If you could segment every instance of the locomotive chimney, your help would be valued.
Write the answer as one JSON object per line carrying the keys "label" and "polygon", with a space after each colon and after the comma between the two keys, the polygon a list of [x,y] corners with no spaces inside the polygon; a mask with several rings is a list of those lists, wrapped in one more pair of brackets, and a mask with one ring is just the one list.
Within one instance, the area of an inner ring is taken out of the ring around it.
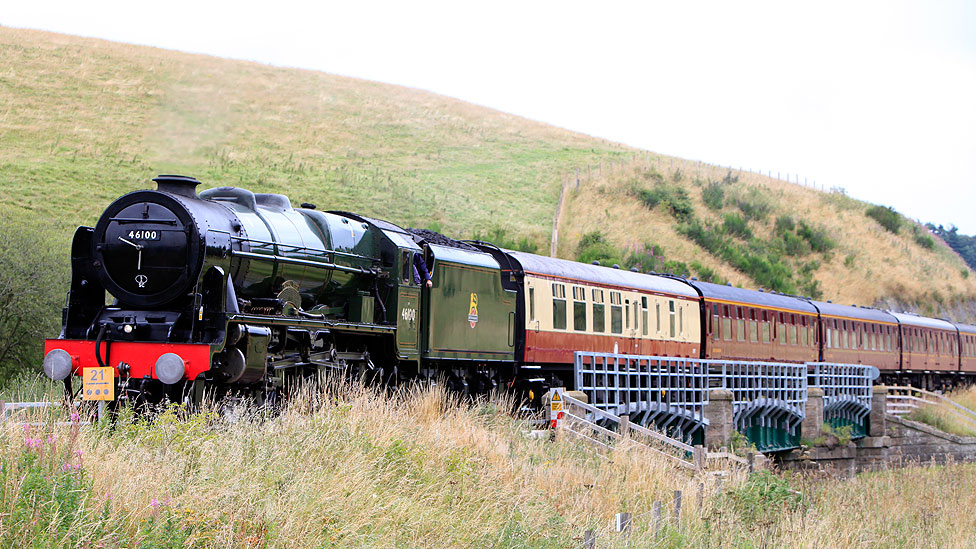
{"label": "locomotive chimney", "polygon": [[157,183],[157,190],[163,192],[193,198],[197,198],[195,187],[201,183],[194,178],[185,176],[175,175],[160,175],[152,180]]}

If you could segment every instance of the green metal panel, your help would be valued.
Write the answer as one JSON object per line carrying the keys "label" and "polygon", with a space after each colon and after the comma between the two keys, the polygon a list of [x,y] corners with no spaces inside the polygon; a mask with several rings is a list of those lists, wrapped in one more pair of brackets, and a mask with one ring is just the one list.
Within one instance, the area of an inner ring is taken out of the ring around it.
{"label": "green metal panel", "polygon": [[398,291],[397,308],[398,312],[397,327],[397,354],[402,359],[415,361],[418,357],[418,339],[420,312],[419,310],[420,292],[419,288],[407,286],[399,286]]}
{"label": "green metal panel", "polygon": [[434,285],[427,293],[426,306],[424,357],[428,358],[485,361],[514,361],[514,331],[516,303],[516,293],[503,289],[498,265],[490,255],[431,246],[431,251],[434,256],[432,278]]}
{"label": "green metal panel", "polygon": [[849,426],[851,430],[851,438],[854,439],[862,438],[867,435],[868,427],[868,416],[864,416],[864,423],[859,423],[847,418],[837,417],[828,418],[823,422],[835,429],[842,429]]}

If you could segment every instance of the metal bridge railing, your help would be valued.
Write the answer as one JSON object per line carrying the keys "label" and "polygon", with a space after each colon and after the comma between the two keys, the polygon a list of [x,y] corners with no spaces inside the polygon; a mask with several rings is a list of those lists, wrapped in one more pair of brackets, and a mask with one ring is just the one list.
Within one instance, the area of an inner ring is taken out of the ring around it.
{"label": "metal bridge railing", "polygon": [[593,407],[617,416],[627,414],[634,424],[653,427],[666,432],[679,439],[689,440],[703,436],[702,429],[708,422],[704,415],[704,407],[708,400],[708,369],[701,361],[694,359],[584,352],[575,352],[574,363],[576,389],[584,393]]}
{"label": "metal bridge railing", "polygon": [[[628,414],[634,423],[655,428],[682,440],[701,441],[708,421],[704,414],[711,389],[726,389],[732,392],[735,427],[757,441],[762,448],[788,447],[798,435],[799,426],[805,416],[807,395],[807,367],[803,364],[779,363],[752,361],[729,361],[576,351],[574,358],[576,389],[584,393],[595,408],[617,415]],[[773,438],[768,438],[771,433],[779,433]]]}
{"label": "metal bridge railing", "polygon": [[807,368],[805,364],[746,361],[703,360],[708,366],[712,387],[728,389],[732,394],[735,428],[744,433],[762,450],[781,449],[794,446],[792,439],[798,439],[800,425],[806,414],[807,388]]}
{"label": "metal bridge railing", "polygon": [[817,363],[807,363],[809,370],[809,387],[819,388],[823,391],[824,421],[836,426],[850,425],[855,428],[855,438],[866,435],[867,422],[871,409],[873,381],[878,378],[880,371],[875,367],[867,365],[824,363]]}

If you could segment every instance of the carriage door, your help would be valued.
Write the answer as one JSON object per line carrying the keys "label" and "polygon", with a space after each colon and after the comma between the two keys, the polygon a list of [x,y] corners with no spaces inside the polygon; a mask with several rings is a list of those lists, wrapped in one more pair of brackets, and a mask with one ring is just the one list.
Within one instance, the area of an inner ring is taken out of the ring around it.
{"label": "carriage door", "polygon": [[418,360],[418,351],[420,312],[420,288],[416,285],[413,275],[413,250],[401,250],[400,267],[400,278],[398,286],[397,315],[397,354],[400,359],[409,360]]}
{"label": "carriage door", "polygon": [[627,300],[628,308],[626,312],[629,318],[630,329],[629,333],[630,341],[630,354],[640,354],[640,344],[638,319],[638,299]]}

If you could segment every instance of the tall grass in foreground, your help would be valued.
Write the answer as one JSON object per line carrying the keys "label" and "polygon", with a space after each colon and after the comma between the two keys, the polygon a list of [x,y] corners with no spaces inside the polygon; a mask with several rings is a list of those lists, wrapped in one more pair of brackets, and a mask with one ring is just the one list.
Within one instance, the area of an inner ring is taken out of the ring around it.
{"label": "tall grass in foreground", "polygon": [[[865,475],[844,483],[765,473],[731,476],[719,487],[713,476],[696,476],[671,468],[663,459],[631,444],[603,456],[570,440],[545,441],[526,437],[527,424],[508,415],[505,400],[460,403],[435,386],[388,395],[360,387],[330,387],[327,391],[301,394],[282,415],[267,418],[255,410],[221,416],[210,412],[189,414],[172,407],[148,423],[124,412],[114,425],[81,426],[86,411],[72,417],[67,410],[37,412],[7,423],[0,436],[0,546],[211,547],[481,547],[577,547],[585,530],[596,529],[600,547],[713,546],[966,546],[976,531],[976,520],[969,511],[976,505],[976,467],[968,465],[911,469]],[[667,516],[673,489],[685,492],[681,522],[670,521],[656,537],[650,512],[653,501],[664,501]],[[611,533],[611,517],[622,510],[635,513],[631,536]],[[23,420],[64,422],[57,426],[24,425]],[[699,483],[707,485],[701,505],[695,500]]]}

